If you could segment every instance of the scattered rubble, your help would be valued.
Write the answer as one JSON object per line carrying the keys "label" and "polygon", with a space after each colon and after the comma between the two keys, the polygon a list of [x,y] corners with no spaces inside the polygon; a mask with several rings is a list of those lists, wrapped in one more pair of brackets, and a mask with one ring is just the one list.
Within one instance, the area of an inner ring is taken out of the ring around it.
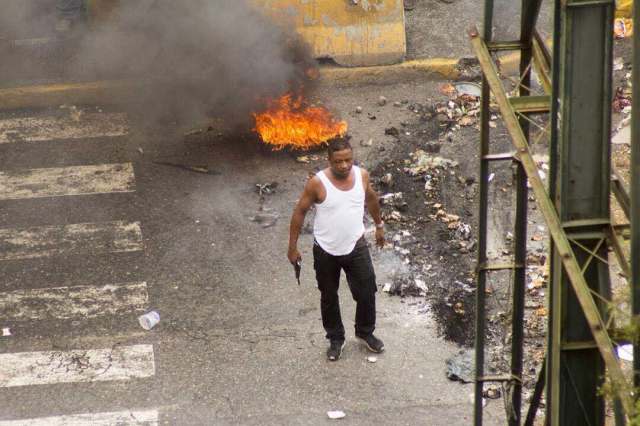
{"label": "scattered rubble", "polygon": [[470,82],[461,82],[454,85],[456,91],[458,95],[463,95],[470,96],[476,98],[480,98],[481,94],[481,86],[478,84]]}
{"label": "scattered rubble", "polygon": [[320,160],[322,158],[318,155],[304,155],[296,158],[296,161],[300,163],[307,164],[311,162],[315,162]]}
{"label": "scattered rubble", "polygon": [[455,381],[460,381],[463,383],[471,383],[475,381],[474,354],[474,350],[461,350],[455,355],[445,361],[446,365],[446,374],[448,379]]}
{"label": "scattered rubble", "polygon": [[501,389],[498,386],[494,385],[487,385],[484,390],[483,392],[483,396],[488,399],[497,399],[501,397],[502,395]]}
{"label": "scattered rubble", "polygon": [[390,127],[385,129],[385,135],[389,135],[391,136],[398,137],[400,133],[398,129],[395,127]]}
{"label": "scattered rubble", "polygon": [[267,183],[258,183],[254,186],[256,186],[256,192],[261,196],[267,195],[271,195],[275,193],[278,186],[278,182],[269,182]]}

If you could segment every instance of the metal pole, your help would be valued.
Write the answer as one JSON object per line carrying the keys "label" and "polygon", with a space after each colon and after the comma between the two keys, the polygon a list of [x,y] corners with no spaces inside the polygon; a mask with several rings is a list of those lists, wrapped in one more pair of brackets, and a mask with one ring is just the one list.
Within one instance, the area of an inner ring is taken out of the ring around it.
{"label": "metal pole", "polygon": [[[515,263],[514,274],[514,285],[512,305],[512,334],[511,357],[511,375],[516,379],[512,383],[510,399],[511,406],[507,413],[509,426],[519,426],[521,421],[523,352],[524,330],[524,316],[526,277],[526,264],[527,221],[528,201],[527,177],[521,162],[516,163],[516,208],[514,232],[514,242],[515,248],[514,259]],[[532,47],[533,34],[540,4],[540,0],[522,0],[521,27],[521,49],[520,68],[521,84],[519,90],[520,97],[530,96]],[[530,133],[529,122],[522,116],[519,121],[524,136],[528,144]]]}
{"label": "metal pole", "polygon": [[[632,75],[633,89],[633,102],[631,126],[631,178],[630,211],[631,233],[631,274],[630,278],[632,298],[632,313],[634,324],[638,324],[637,319],[640,312],[640,214],[640,121],[640,66],[640,26],[640,8],[636,2],[634,6],[634,25],[636,25],[633,37],[633,71]],[[640,387],[640,342],[637,337],[634,341],[634,359],[633,363],[634,373],[634,387]],[[638,392],[635,396],[637,401]]]}
{"label": "metal pole", "polygon": [[[611,73],[612,20],[613,2],[574,1],[561,2],[561,45],[554,47],[560,50],[560,84],[557,99],[560,105],[559,142],[558,150],[556,208],[564,228],[573,223],[571,231],[575,238],[581,238],[580,243],[591,251],[597,247],[598,239],[586,238],[586,232],[604,232],[602,225],[585,225],[590,220],[600,220],[603,224],[609,220],[610,174],[609,156]],[[572,424],[601,425],[604,421],[604,398],[598,393],[605,373],[604,363],[583,310],[564,268],[555,267],[552,278],[554,309],[553,337],[550,349],[553,359],[549,366],[552,386],[552,425]],[[590,290],[608,299],[609,287],[608,265],[595,261],[582,273]],[[583,265],[590,256],[573,243],[571,248],[579,264]],[[599,299],[595,304],[603,318],[607,313]],[[606,247],[600,246],[597,253],[602,259],[607,257]],[[560,258],[556,254],[554,262],[559,267]],[[554,312],[561,307],[563,313]],[[615,357],[609,362],[617,364]]]}
{"label": "metal pole", "polygon": [[[547,297],[548,317],[547,338],[546,389],[546,409],[545,424],[549,426],[552,422],[553,413],[557,413],[556,409],[558,398],[559,381],[557,376],[552,373],[558,371],[559,360],[561,304],[560,287],[550,278]],[[554,5],[554,23],[553,42],[552,75],[551,81],[552,85],[550,119],[549,168],[549,179],[548,186],[549,196],[557,209],[556,190],[557,184],[558,132],[559,99],[561,27],[561,0],[555,0]],[[555,244],[552,238],[550,242],[548,262],[550,268],[549,277],[553,277],[556,269],[562,267],[555,253]]]}
{"label": "metal pole", "polygon": [[[487,261],[487,230],[488,208],[488,187],[489,161],[485,160],[485,156],[489,153],[489,143],[490,133],[489,122],[491,114],[490,107],[490,89],[486,79],[483,75],[482,85],[481,106],[480,141],[480,164],[479,197],[480,208],[478,230],[478,249],[477,266],[485,265]],[[484,268],[479,267],[477,272],[475,338],[475,371],[476,379],[474,389],[474,425],[481,426],[483,417],[483,390],[485,337],[485,296],[486,282],[488,271]],[[493,0],[485,0],[483,33],[485,42],[490,42],[492,37],[493,9]]]}

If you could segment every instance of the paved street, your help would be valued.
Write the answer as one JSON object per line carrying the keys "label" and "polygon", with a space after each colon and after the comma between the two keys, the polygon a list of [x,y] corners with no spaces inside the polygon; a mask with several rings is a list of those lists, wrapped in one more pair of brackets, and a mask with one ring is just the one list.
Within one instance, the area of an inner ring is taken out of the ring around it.
{"label": "paved street", "polygon": [[[73,110],[24,111],[0,116],[0,327],[9,328],[10,336],[0,337],[0,425],[124,424],[274,424],[329,424],[328,410],[344,410],[343,424],[467,425],[470,421],[472,387],[446,380],[443,361],[458,349],[439,338],[423,300],[394,298],[378,293],[378,328],[388,350],[374,363],[367,362],[368,352],[353,339],[353,303],[345,285],[340,289],[348,337],[343,360],[333,364],[325,360],[326,343],[319,318],[319,298],[312,271],[309,234],[302,237],[303,268],[302,287],[298,287],[285,257],[289,214],[311,165],[298,164],[290,153],[268,151],[252,137],[217,129],[187,138],[177,125],[147,126],[141,113],[93,109]],[[277,192],[266,198],[265,207],[280,217],[275,226],[266,229],[250,220],[260,209],[255,183],[278,182]],[[345,116],[356,102],[370,102],[376,92],[361,89],[328,89],[327,98],[337,100],[336,108]],[[136,317],[149,309],[158,309],[162,322],[151,331],[142,330]],[[367,137],[371,123],[351,121],[355,141]],[[500,411],[499,402],[491,402],[487,424],[500,423],[492,414]],[[379,284],[385,281],[385,268],[379,268]],[[416,92],[414,87],[405,87],[402,96]]]}

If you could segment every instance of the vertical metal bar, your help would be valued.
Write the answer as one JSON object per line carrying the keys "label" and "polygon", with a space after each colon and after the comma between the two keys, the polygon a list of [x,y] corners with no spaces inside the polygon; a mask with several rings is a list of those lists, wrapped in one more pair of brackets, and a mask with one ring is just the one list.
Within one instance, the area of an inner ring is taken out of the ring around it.
{"label": "vertical metal bar", "polygon": [[[566,221],[609,217],[610,161],[609,149],[610,119],[612,16],[613,3],[603,4],[585,3],[579,8],[570,7],[566,2],[562,2],[562,23],[560,61],[561,68],[559,97],[561,116],[559,139],[558,184],[556,196],[556,207],[562,222]],[[562,350],[560,343],[590,340],[594,338],[583,309],[564,269],[558,267],[554,271],[553,280],[555,301],[554,307],[562,306],[561,316],[554,312],[554,321],[560,322],[559,328],[554,328],[553,352],[556,357],[551,374],[558,377],[558,386],[553,389],[552,425],[579,424],[601,425],[604,420],[604,398],[597,392],[605,372],[603,358],[594,347],[577,350]],[[583,276],[590,290],[607,298],[609,290],[608,268],[596,261],[585,270]],[[582,265],[587,256],[583,250],[573,250],[577,261]],[[596,304],[602,317],[607,314],[599,300]],[[582,241],[590,249],[595,248],[597,241]],[[606,249],[602,248],[597,251],[602,258],[607,256]]]}
{"label": "vertical metal bar", "polygon": [[[549,250],[549,289],[547,297],[548,317],[546,373],[546,411],[545,422],[547,426],[552,424],[553,414],[557,409],[559,382],[559,364],[561,301],[559,290],[559,284],[554,281],[555,271],[561,267],[555,255],[555,244],[551,238]],[[554,0],[554,21],[552,63],[552,83],[550,125],[549,158],[549,177],[548,188],[549,196],[557,210],[557,171],[559,124],[559,100],[561,25],[561,0]]]}
{"label": "vertical metal bar", "polygon": [[[490,109],[490,89],[485,76],[483,74],[482,86],[480,136],[480,160],[479,201],[478,248],[477,265],[484,265],[487,261],[487,234],[488,212],[488,186],[489,162],[484,159],[489,152],[489,143],[490,133],[489,122],[491,114]],[[474,387],[474,426],[481,426],[483,419],[483,382],[478,379],[484,376],[485,348],[485,325],[486,317],[485,306],[487,270],[479,267],[477,275],[475,332],[475,371],[476,379]],[[492,38],[493,8],[493,0],[485,0],[483,33],[485,42],[490,42]]]}
{"label": "vertical metal bar", "polygon": [[[633,101],[631,127],[631,172],[630,193],[631,251],[631,275],[630,279],[632,299],[632,315],[635,322],[640,312],[640,260],[640,213],[640,121],[640,66],[640,27],[636,26],[633,37],[633,72],[632,76],[633,90]],[[633,363],[634,375],[634,387],[640,387],[640,342],[637,338],[634,343],[634,359]],[[634,9],[634,25],[640,25],[640,8],[636,2]],[[634,397],[638,398],[637,391]]]}
{"label": "vertical metal bar", "polygon": [[[509,426],[519,426],[521,422],[523,353],[524,329],[524,316],[526,277],[526,268],[515,268],[514,273],[514,284],[512,309],[511,375],[521,380],[515,380],[511,388],[510,407],[507,413]],[[520,97],[530,96],[532,47],[533,33],[540,5],[540,0],[522,0],[521,27],[521,45],[520,72],[521,84],[519,90]],[[527,222],[528,199],[527,176],[522,165],[519,161],[516,166],[516,206],[514,231],[515,261],[516,265],[525,265],[526,261]],[[518,121],[528,144],[530,133],[529,122],[523,117]]]}
{"label": "vertical metal bar", "polygon": [[546,358],[542,364],[535,387],[534,392],[532,396],[531,403],[523,426],[534,426],[534,422],[535,418],[539,405],[545,385],[546,371]]}
{"label": "vertical metal bar", "polygon": [[[609,136],[611,133],[611,102],[613,90],[612,86],[613,76],[613,34],[611,32],[605,37],[604,62],[604,74],[603,103],[609,106],[603,109],[602,125],[605,135],[604,151],[602,157],[602,169],[611,175],[612,168],[611,163],[611,145]],[[598,262],[600,288],[599,289],[600,294],[610,299],[610,280],[608,272],[608,265],[604,265]],[[623,426],[626,422],[624,410],[621,399],[615,394],[613,403],[615,422],[616,426]],[[611,179],[608,179],[608,184],[603,187],[601,196],[605,203],[605,210],[610,213],[610,201]],[[605,22],[609,22],[612,30],[614,17],[615,6],[605,7]],[[605,321],[607,320],[608,308],[602,309]],[[600,253],[606,253],[604,249]],[[618,183],[622,184],[622,180]]]}

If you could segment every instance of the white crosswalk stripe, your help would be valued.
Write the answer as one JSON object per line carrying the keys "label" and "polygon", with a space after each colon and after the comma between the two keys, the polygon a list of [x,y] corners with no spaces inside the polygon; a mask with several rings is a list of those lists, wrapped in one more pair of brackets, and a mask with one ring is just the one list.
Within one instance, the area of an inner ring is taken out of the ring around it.
{"label": "white crosswalk stripe", "polygon": [[48,320],[81,318],[85,319],[111,315],[119,315],[132,312],[146,310],[148,303],[147,285],[144,281],[139,283],[112,284],[101,286],[81,286],[34,289],[28,290],[24,289],[0,293],[0,316],[4,321]]}
{"label": "white crosswalk stripe", "polygon": [[52,140],[87,139],[102,137],[115,137],[127,135],[129,131],[126,114],[122,113],[84,113],[78,111],[60,116],[29,117],[4,119],[0,119],[0,144],[23,142],[40,142]]}
{"label": "white crosswalk stripe", "polygon": [[0,229],[0,260],[14,260],[27,259],[60,255],[92,255],[108,253],[129,252],[139,251],[143,249],[141,226],[138,222],[129,223],[121,221],[108,222],[75,224],[60,226],[49,226],[18,229]]}
{"label": "white crosswalk stripe", "polygon": [[[91,348],[62,351],[45,351],[0,353],[0,388],[10,388],[68,383],[87,383],[111,381],[124,381],[149,378],[155,375],[154,346],[149,344],[117,345],[110,348]],[[27,289],[23,288],[0,293],[0,320],[23,325],[32,322],[77,319],[105,318],[144,311],[149,305],[147,282],[125,282],[103,285],[82,285]],[[87,257],[112,253],[138,252],[144,249],[140,222],[113,221],[0,229],[0,262],[73,255]],[[135,175],[132,163],[71,166],[22,170],[0,170],[0,201],[135,192]],[[83,112],[72,107],[56,115],[0,119],[0,145],[75,140],[126,136],[129,131],[126,114]],[[134,410],[73,414],[51,413],[56,415],[37,418],[0,421],[0,426],[89,425],[158,425],[158,409],[141,409]],[[35,283],[38,288],[44,283]]]}
{"label": "white crosswalk stripe", "polygon": [[134,172],[132,163],[108,164],[54,168],[45,168],[5,172],[0,172],[0,200],[10,200],[34,198],[52,197],[129,192],[134,192]]}
{"label": "white crosswalk stripe", "polygon": [[0,387],[9,387],[68,383],[126,380],[136,378],[143,378],[153,376],[155,372],[153,345],[134,345],[132,346],[116,346],[112,348],[64,351],[53,351],[8,353],[0,354]]}
{"label": "white crosswalk stripe", "polygon": [[0,421],[0,426],[111,426],[115,425],[122,426],[154,426],[158,424],[158,410],[141,410],[139,411],[129,411],[81,414],[17,420],[4,421]]}

